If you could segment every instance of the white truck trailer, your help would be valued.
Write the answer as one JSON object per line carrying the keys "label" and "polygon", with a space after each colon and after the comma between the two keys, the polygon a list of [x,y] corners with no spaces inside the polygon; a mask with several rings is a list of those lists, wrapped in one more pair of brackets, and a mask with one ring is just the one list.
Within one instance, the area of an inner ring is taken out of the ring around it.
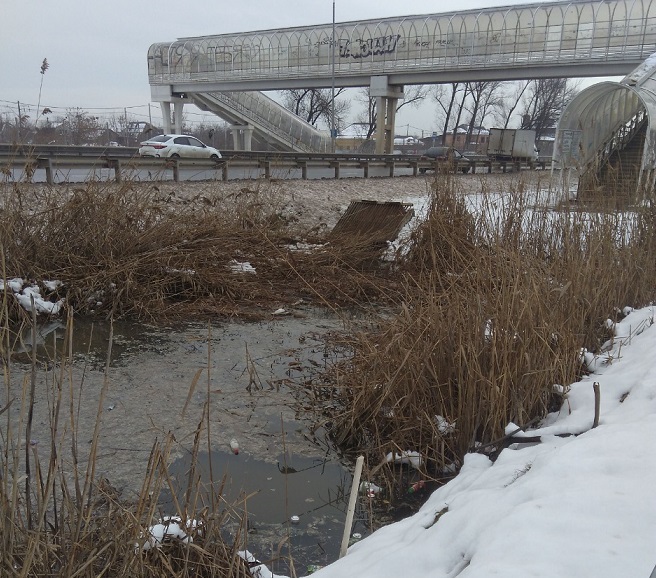
{"label": "white truck trailer", "polygon": [[535,145],[536,137],[535,131],[526,129],[490,128],[489,135],[487,153],[488,158],[496,160],[531,161],[537,160],[538,152]]}

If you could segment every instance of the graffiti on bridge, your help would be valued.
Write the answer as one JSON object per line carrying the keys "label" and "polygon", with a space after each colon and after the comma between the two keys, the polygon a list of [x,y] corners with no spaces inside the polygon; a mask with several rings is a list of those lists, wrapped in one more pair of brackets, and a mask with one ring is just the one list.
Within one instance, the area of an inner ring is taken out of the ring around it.
{"label": "graffiti on bridge", "polygon": [[347,41],[340,44],[340,57],[358,59],[381,55],[395,53],[400,36],[399,34],[393,35],[388,35],[365,39],[359,39],[352,41]]}

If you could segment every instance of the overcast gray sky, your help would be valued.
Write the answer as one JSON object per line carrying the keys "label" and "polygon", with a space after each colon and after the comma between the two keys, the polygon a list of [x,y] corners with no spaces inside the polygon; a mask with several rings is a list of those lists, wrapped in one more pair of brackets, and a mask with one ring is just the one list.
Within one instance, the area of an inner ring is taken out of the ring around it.
{"label": "overcast gray sky", "polygon": [[[15,102],[36,104],[39,96],[40,69],[43,59],[47,58],[51,68],[44,75],[41,104],[55,108],[55,113],[71,108],[95,109],[132,107],[135,113],[146,114],[150,97],[146,61],[147,48],[153,43],[173,40],[182,37],[331,23],[333,0],[247,0],[231,2],[215,0],[158,0],[151,2],[140,0],[59,0],[53,3],[42,0],[3,0],[0,39],[0,114]],[[440,0],[336,0],[336,22],[403,15],[422,14],[531,3],[524,1],[459,0],[451,2]],[[409,123],[429,130],[434,121],[416,112],[408,113],[396,123]],[[159,106],[153,106],[153,114],[159,116]]]}

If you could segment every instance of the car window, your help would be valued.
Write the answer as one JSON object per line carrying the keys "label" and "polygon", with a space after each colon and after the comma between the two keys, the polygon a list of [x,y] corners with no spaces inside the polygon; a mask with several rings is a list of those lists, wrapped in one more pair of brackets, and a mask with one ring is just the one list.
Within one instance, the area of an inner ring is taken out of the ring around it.
{"label": "car window", "polygon": [[189,137],[188,140],[190,145],[192,146],[204,148],[205,145],[202,142],[195,138],[191,137]]}
{"label": "car window", "polygon": [[182,145],[189,146],[190,144],[189,140],[191,140],[187,137],[184,137],[180,136],[182,137],[177,137],[174,139],[174,143],[178,145]]}
{"label": "car window", "polygon": [[148,139],[149,141],[154,142],[165,142],[170,139],[170,136],[168,135],[159,135],[152,138]]}

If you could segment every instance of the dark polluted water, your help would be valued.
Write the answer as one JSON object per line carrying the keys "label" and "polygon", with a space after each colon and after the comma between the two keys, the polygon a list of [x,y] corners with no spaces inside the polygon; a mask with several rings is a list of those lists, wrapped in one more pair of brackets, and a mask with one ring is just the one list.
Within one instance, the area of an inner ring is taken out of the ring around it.
{"label": "dark polluted water", "polygon": [[[241,452],[236,456],[228,452],[214,452],[199,455],[198,465],[207,491],[210,485],[209,462],[211,458],[214,488],[222,488],[222,498],[234,508],[233,522],[223,529],[228,537],[235,534],[241,525],[247,528],[245,546],[274,571],[289,574],[289,558],[293,560],[296,570],[300,572],[309,565],[325,565],[337,559],[344,530],[345,516],[352,479],[351,473],[331,455],[322,457],[277,456],[275,465],[256,456]],[[169,470],[176,480],[185,481],[189,468],[189,460],[183,458],[173,463]],[[352,531],[355,535],[367,533],[366,513],[359,508]],[[177,496],[182,500],[184,491]]]}
{"label": "dark polluted water", "polygon": [[[176,515],[172,493],[181,496],[185,493],[195,431],[209,408],[201,439],[211,441],[200,448],[196,467],[206,490],[217,489],[224,478],[221,501],[231,509],[230,523],[224,528],[227,538],[237,535],[241,523],[247,524],[244,546],[276,572],[288,573],[290,556],[299,575],[309,564],[324,565],[338,558],[352,478],[352,464],[342,459],[321,429],[314,430],[315,417],[304,386],[329,365],[347,355],[326,343],[326,334],[344,331],[344,321],[309,307],[289,315],[254,323],[190,324],[162,327],[120,321],[114,324],[107,394],[101,397],[110,330],[110,323],[76,319],[73,332],[74,398],[79,400],[78,425],[80,439],[87,439],[86,432],[92,432],[101,403],[102,424],[96,473],[108,479],[128,499],[138,496],[153,443],[171,434],[176,442],[168,465],[173,487],[161,493],[158,505],[162,515]],[[60,323],[42,324],[36,340],[40,357],[52,360],[63,346],[64,328]],[[367,535],[369,514],[365,498],[359,502],[352,533]],[[34,437],[46,440],[47,436],[47,404],[37,404]],[[19,364],[28,362],[32,335],[27,333],[16,358]],[[239,456],[230,452],[230,441],[239,440]]]}

